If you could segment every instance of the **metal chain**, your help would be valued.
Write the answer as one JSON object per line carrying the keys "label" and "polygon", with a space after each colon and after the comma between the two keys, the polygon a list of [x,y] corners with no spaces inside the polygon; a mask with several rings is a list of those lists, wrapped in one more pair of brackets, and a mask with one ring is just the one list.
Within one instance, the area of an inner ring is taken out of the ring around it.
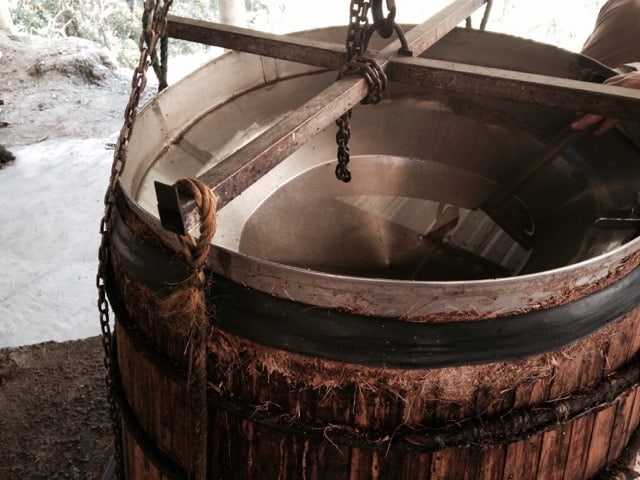
{"label": "metal chain", "polygon": [[368,91],[367,95],[361,102],[361,104],[378,104],[382,98],[382,93],[387,87],[388,83],[388,79],[385,73],[380,66],[374,59],[362,56],[356,56],[349,61],[340,71],[339,78],[349,75],[354,75],[358,74],[363,76],[368,86]]}
{"label": "metal chain", "polygon": [[[114,191],[121,175],[125,168],[127,159],[127,149],[137,116],[137,111],[141,95],[147,83],[146,73],[150,63],[151,53],[154,52],[159,39],[166,28],[166,16],[173,0],[166,0],[162,3],[148,0],[145,3],[145,11],[149,16],[147,31],[141,33],[139,44],[140,52],[140,60],[133,73],[131,94],[124,115],[124,123],[119,136],[114,155],[109,183],[104,199],[104,214],[100,224],[101,241],[98,254],[99,265],[96,280],[96,284],[98,291],[98,299],[97,303],[102,334],[102,343],[104,351],[104,363],[107,373],[105,379],[107,390],[114,440],[116,468],[116,477],[122,480],[123,474],[121,466],[122,454],[122,437],[117,405],[115,400],[114,389],[115,371],[112,364],[113,346],[113,340],[110,322],[110,308],[106,293],[107,270],[109,263],[109,249],[110,245],[109,234],[111,226],[114,202]],[[148,38],[148,47],[144,42]]]}
{"label": "metal chain", "polygon": [[[168,37],[164,34],[160,39],[160,56],[159,58],[156,50],[150,52],[151,64],[152,67],[158,80],[158,92],[162,91],[168,87],[167,77],[168,69]],[[142,19],[143,32],[147,31],[149,12],[145,9]],[[147,45],[149,45],[149,36],[145,34],[145,40]]]}
{"label": "metal chain", "polygon": [[338,146],[337,157],[337,164],[335,172],[336,178],[346,183],[350,182],[351,178],[351,174],[348,168],[348,164],[350,159],[349,142],[351,133],[349,120],[350,120],[352,114],[352,110],[350,110],[336,120],[336,125],[338,126],[338,130],[336,134],[336,142]]}
{"label": "metal chain", "polygon": [[365,54],[367,46],[365,40],[366,35],[369,28],[369,18],[370,2],[367,0],[351,0],[350,5],[350,16],[346,42],[347,62],[356,56],[361,56]]}
{"label": "metal chain", "polygon": [[[369,14],[372,4],[367,0],[351,0],[350,9],[349,25],[346,42],[346,49],[347,63],[340,72],[338,78],[342,78],[346,75],[361,74],[368,83],[368,96],[361,102],[365,104],[375,104],[379,102],[387,85],[387,77],[376,61],[365,56],[371,34],[377,29],[376,25],[369,25]],[[350,160],[349,141],[351,136],[350,121],[352,114],[351,109],[336,120],[338,130],[336,134],[337,152],[337,163],[335,174],[338,179],[346,183],[351,180],[351,174],[348,168],[348,164]],[[392,32],[395,18],[395,7],[392,1],[393,9],[393,15],[390,19]],[[380,6],[376,3],[376,7],[380,10]]]}
{"label": "metal chain", "polygon": [[480,30],[483,31],[485,30],[489,19],[493,4],[493,0],[487,0],[482,20],[481,19]]}

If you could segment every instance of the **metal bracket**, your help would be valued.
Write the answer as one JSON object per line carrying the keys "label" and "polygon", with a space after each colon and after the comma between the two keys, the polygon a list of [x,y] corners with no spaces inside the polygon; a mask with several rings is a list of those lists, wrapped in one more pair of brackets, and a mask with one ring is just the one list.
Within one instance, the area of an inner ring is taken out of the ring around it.
{"label": "metal bracket", "polygon": [[155,181],[154,184],[156,194],[158,210],[162,227],[167,230],[180,235],[185,235],[193,228],[197,227],[198,223],[197,215],[192,215],[196,210],[196,204],[194,199],[186,194],[182,193],[174,186]]}
{"label": "metal bracket", "polygon": [[636,229],[640,228],[640,193],[639,191],[637,205],[627,209],[607,212],[607,215],[596,219],[595,224],[596,227],[602,229]]}
{"label": "metal bracket", "polygon": [[616,218],[612,217],[601,217],[596,220],[595,225],[597,228],[606,229],[636,229],[640,227],[640,218],[626,217],[628,218],[620,217]]}

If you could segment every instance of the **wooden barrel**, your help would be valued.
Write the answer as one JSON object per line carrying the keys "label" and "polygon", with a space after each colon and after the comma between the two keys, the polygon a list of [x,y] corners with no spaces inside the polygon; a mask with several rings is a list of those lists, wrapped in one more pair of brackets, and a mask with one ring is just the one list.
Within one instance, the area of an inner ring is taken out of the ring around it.
{"label": "wooden barrel", "polygon": [[[571,346],[521,360],[454,367],[409,370],[359,365],[311,357],[265,346],[214,327],[208,340],[208,478],[214,479],[325,479],[495,478],[514,479],[591,479],[619,457],[640,420],[640,400],[638,396],[640,335],[637,308]],[[115,284],[110,294],[117,313],[117,362],[121,384],[120,396],[126,478],[190,478],[191,467],[198,453],[193,425],[201,420],[192,416],[185,348],[186,339],[158,320],[162,297],[129,272],[120,253],[114,250]],[[242,307],[215,300],[229,295],[233,303],[246,301],[289,314],[282,304],[270,305],[261,295],[215,277],[209,299],[222,316],[246,313]],[[636,283],[638,256],[619,267],[622,277],[609,279],[613,284],[598,293],[606,293],[622,281]],[[309,306],[289,305],[300,313]],[[328,313],[323,312],[313,319],[318,321]]]}
{"label": "wooden barrel", "polygon": [[[151,164],[164,161],[145,146],[159,143],[154,135],[173,138],[162,152],[178,149],[200,155],[172,123],[184,114],[170,104],[171,88],[142,113],[129,162],[139,162],[116,193],[117,211],[111,236],[109,296],[117,318],[114,360],[121,431],[123,473],[127,479],[194,479],[199,462],[205,461],[206,479],[288,480],[299,479],[365,480],[369,479],[590,479],[618,459],[640,422],[640,347],[639,314],[640,240],[618,240],[617,246],[595,253],[591,247],[602,244],[600,236],[586,247],[580,239],[573,248],[545,236],[543,221],[537,248],[549,248],[548,255],[531,256],[537,272],[499,279],[468,282],[419,282],[324,274],[279,264],[216,246],[209,257],[206,298],[209,324],[206,391],[194,392],[188,330],[163,320],[162,303],[189,274],[176,242],[145,209],[145,177]],[[485,53],[488,45],[504,45],[501,54],[518,52],[521,40],[457,30],[449,38],[448,55],[474,45]],[[540,139],[547,138],[567,117],[528,107],[523,110]],[[573,155],[592,166],[590,181],[607,177],[589,140]],[[637,159],[637,150],[616,134],[605,139],[608,153],[623,159]],[[260,58],[235,54],[219,61],[230,68]],[[559,58],[587,60],[552,50],[544,64],[558,70]],[[633,191],[620,187],[599,201],[604,206]],[[226,97],[217,91],[214,104],[227,109],[232,92]],[[263,64],[259,73],[264,88],[273,88]],[[467,104],[458,104],[464,115],[481,116]],[[204,416],[195,405],[204,393],[207,407]],[[300,74],[300,67],[287,64],[273,73],[289,67],[292,78]],[[637,167],[627,165],[626,176],[640,175]],[[569,161],[560,167],[576,178]],[[574,62],[563,67],[579,77]],[[243,76],[246,92],[256,88]],[[206,431],[206,444],[202,445],[198,430]],[[562,262],[545,270],[545,261]],[[243,66],[253,75],[253,63]],[[206,69],[195,75],[207,78]]]}

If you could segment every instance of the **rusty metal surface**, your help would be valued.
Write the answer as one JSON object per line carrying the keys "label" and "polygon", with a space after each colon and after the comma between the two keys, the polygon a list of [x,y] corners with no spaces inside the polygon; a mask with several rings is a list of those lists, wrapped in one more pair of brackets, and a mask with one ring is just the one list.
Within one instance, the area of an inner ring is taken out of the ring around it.
{"label": "rusty metal surface", "polygon": [[[561,262],[555,267],[509,279],[463,282],[418,282],[365,278],[312,271],[246,255],[237,249],[246,223],[271,192],[303,173],[335,159],[334,132],[324,131],[219,212],[221,229],[211,256],[210,267],[230,279],[274,295],[320,306],[342,308],[373,315],[399,316],[426,321],[443,314],[450,318],[480,318],[536,309],[570,301],[614,282],[637,265],[637,239],[602,254],[587,250],[580,253],[581,260]],[[334,74],[317,74],[317,68],[276,61],[262,62],[258,57],[234,53],[220,58],[160,95],[140,116],[141,128],[130,153],[137,168],[122,181],[125,189],[135,197],[134,208],[154,212],[153,180],[160,179],[169,184],[180,176],[192,176],[233,152],[333,82]],[[391,101],[358,110],[354,117],[354,151],[360,154],[374,153],[420,159],[427,156],[441,164],[495,180],[508,178],[503,155],[513,159],[514,168],[531,157],[531,153],[568,121],[572,115],[555,110],[475,99],[464,95],[451,99],[391,83]],[[586,190],[591,209],[619,205],[636,196],[638,153],[616,133],[597,140],[583,139],[580,148],[569,158],[560,159],[540,181],[559,194],[566,190],[567,200],[582,201],[576,194]],[[499,66],[510,63],[503,52],[525,47],[532,50],[531,71],[545,71],[547,51],[552,52],[552,74],[561,74],[563,61],[569,77],[579,75],[583,68],[596,68],[587,61],[579,60],[580,69],[575,70],[577,56],[513,38],[457,31],[435,47],[439,56],[455,50],[472,58],[474,47],[485,57],[492,51]],[[222,72],[215,91],[206,89],[213,71]],[[156,220],[139,211],[139,215],[166,237]],[[312,33],[323,40],[336,36],[336,29]],[[551,205],[542,201],[535,213],[540,218]],[[492,48],[494,38],[510,48]],[[328,168],[326,182],[336,182]],[[199,91],[197,99],[183,93]],[[592,177],[584,178],[584,165]],[[554,241],[550,234],[544,248]],[[562,184],[573,177],[579,182]],[[571,211],[571,202],[562,208]],[[581,168],[576,162],[586,162]]]}
{"label": "rusty metal surface", "polygon": [[268,57],[304,63],[333,70],[339,70],[345,62],[345,53],[343,44],[306,39],[302,37],[275,35],[238,27],[169,15],[167,25],[167,35],[174,38],[251,53]]}
{"label": "rusty metal surface", "polygon": [[595,113],[636,121],[640,120],[640,91],[626,88],[606,86],[579,81],[500,69],[422,58],[396,58],[391,64],[389,74],[392,79],[427,88],[441,89],[451,92],[484,96],[576,111]]}

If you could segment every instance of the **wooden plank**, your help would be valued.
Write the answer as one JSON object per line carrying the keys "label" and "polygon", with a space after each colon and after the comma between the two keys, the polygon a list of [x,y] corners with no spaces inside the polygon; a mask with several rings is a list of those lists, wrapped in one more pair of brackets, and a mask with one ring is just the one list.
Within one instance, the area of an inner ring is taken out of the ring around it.
{"label": "wooden plank", "polygon": [[[290,35],[277,35],[213,22],[168,15],[166,34],[170,37],[193,42],[285,60],[317,66],[337,71],[344,65],[346,53],[344,44],[311,40]],[[406,38],[415,54],[423,52],[439,40],[475,11],[485,4],[487,0],[457,0],[434,15],[426,22],[408,32]],[[400,43],[397,39],[384,49],[383,56],[389,56],[396,53],[400,47]]]}
{"label": "wooden plank", "polygon": [[[170,456],[182,469],[189,470],[194,460],[194,442],[193,429],[194,421],[188,409],[188,393],[185,385],[170,377],[167,372],[163,371],[138,349],[127,330],[118,324],[117,331],[118,347],[117,351],[123,391],[137,421],[158,449]],[[166,422],[166,411],[171,411],[174,416],[170,423]]]}
{"label": "wooden plank", "polygon": [[403,456],[406,455],[402,452],[383,451],[379,453],[380,463],[380,480],[403,480]]}
{"label": "wooden plank", "polygon": [[608,342],[604,341],[597,343],[593,342],[589,342],[581,348],[587,349],[582,355],[583,359],[583,363],[581,371],[579,388],[582,390],[590,390],[600,383],[603,377],[606,363],[605,357],[609,347]]}
{"label": "wooden plank", "polygon": [[627,316],[612,323],[607,327],[609,330],[609,347],[607,353],[604,375],[607,376],[611,373],[619,370],[627,363],[629,356],[629,350],[634,338],[635,332],[637,328],[636,322]]}
{"label": "wooden plank", "polygon": [[222,208],[268,172],[348,110],[358,104],[367,94],[366,82],[360,77],[346,77],[334,83],[324,91],[294,111],[258,137],[218,164],[202,173],[198,178],[212,189],[218,197],[218,209]]}
{"label": "wooden plank", "polygon": [[640,413],[640,389],[636,387],[631,395],[633,398],[633,404],[631,410],[629,421],[625,434],[624,441],[625,449],[623,453],[624,458],[621,457],[624,466],[632,469],[635,464],[635,454],[627,454],[626,448],[632,449],[630,443],[636,438],[634,436],[638,428],[638,421]]}
{"label": "wooden plank", "polygon": [[553,429],[543,434],[543,438],[538,469],[538,476],[550,480],[562,480],[563,478],[569,450],[571,437],[571,427],[567,425],[558,425]]}
{"label": "wooden plank", "polygon": [[640,418],[640,388],[636,387],[635,392],[635,398],[634,405],[632,411],[628,435],[625,444],[629,442],[631,438],[635,431],[639,428]]}
{"label": "wooden plank", "polygon": [[571,448],[569,451],[564,471],[564,480],[568,480],[583,479],[589,453],[591,438],[595,419],[595,415],[590,414],[579,418],[572,422],[571,431]]}
{"label": "wooden plank", "polygon": [[501,69],[420,58],[409,58],[395,57],[386,72],[391,80],[402,82],[417,86],[461,94],[475,95],[563,109],[575,112],[586,112],[600,114],[628,120],[640,121],[640,91],[625,88]]}
{"label": "wooden plank", "polygon": [[490,419],[494,418],[498,418],[504,415],[513,409],[516,401],[517,395],[516,389],[511,389],[501,392],[497,398],[493,398],[486,409],[486,418]]}
{"label": "wooden plank", "polygon": [[463,479],[465,476],[466,467],[470,459],[469,449],[459,448],[449,448],[444,450],[432,453],[432,458],[431,473],[430,480],[440,480]]}
{"label": "wooden plank", "polygon": [[503,478],[507,449],[505,445],[498,444],[496,445],[488,446],[483,451],[483,457],[480,474],[478,478],[484,480],[493,480]]}
{"label": "wooden plank", "polygon": [[537,434],[527,439],[512,443],[508,445],[507,450],[503,480],[536,480],[538,477],[538,468],[541,449],[543,438],[543,434]]}
{"label": "wooden plank", "polygon": [[385,453],[370,449],[363,449],[353,448],[351,451],[351,462],[349,476],[349,480],[391,480],[398,474],[394,471],[392,475],[386,474],[387,476],[383,475],[384,466],[387,461],[385,457]]}
{"label": "wooden plank", "polygon": [[432,453],[418,453],[411,455],[404,455],[403,459],[402,478],[409,478],[417,480],[430,480],[430,475],[432,459]]}
{"label": "wooden plank", "polygon": [[631,361],[638,352],[640,352],[640,319],[638,313],[635,311],[628,313],[625,319],[631,323],[635,327],[631,336],[630,340],[628,356],[628,361]]}
{"label": "wooden plank", "polygon": [[632,393],[625,396],[619,403],[614,422],[607,461],[607,465],[616,461],[621,454],[627,442],[628,434],[630,427],[635,399],[635,392]]}
{"label": "wooden plank", "polygon": [[[351,449],[347,447],[333,445],[328,441],[323,441],[319,443],[311,442],[309,457],[312,465],[316,463],[317,467],[318,476],[313,478],[319,478],[334,479],[349,478],[351,463]],[[361,480],[358,477],[354,480]]]}
{"label": "wooden plank", "polygon": [[592,478],[597,474],[605,467],[608,455],[615,415],[617,410],[617,404],[613,404],[598,412],[595,419],[588,456],[586,462],[585,478]]}
{"label": "wooden plank", "polygon": [[550,373],[549,375],[533,378],[523,383],[516,388],[514,403],[513,408],[518,409],[523,408],[528,409],[533,406],[535,406],[547,400],[549,396],[550,383],[552,379]]}
{"label": "wooden plank", "polygon": [[346,55],[344,45],[307,39],[288,35],[284,36],[271,34],[222,24],[168,15],[166,34],[170,37],[264,56],[318,66],[332,70],[338,70],[344,65]]}
{"label": "wooden plank", "polygon": [[469,456],[465,468],[463,480],[475,480],[479,478],[482,469],[482,465],[483,455],[482,447],[477,446],[470,448]]}
{"label": "wooden plank", "polygon": [[562,352],[557,353],[556,356],[554,370],[550,382],[549,396],[548,397],[551,402],[565,397],[579,390],[584,358],[583,355],[584,351],[582,349],[571,354],[566,354]]}

